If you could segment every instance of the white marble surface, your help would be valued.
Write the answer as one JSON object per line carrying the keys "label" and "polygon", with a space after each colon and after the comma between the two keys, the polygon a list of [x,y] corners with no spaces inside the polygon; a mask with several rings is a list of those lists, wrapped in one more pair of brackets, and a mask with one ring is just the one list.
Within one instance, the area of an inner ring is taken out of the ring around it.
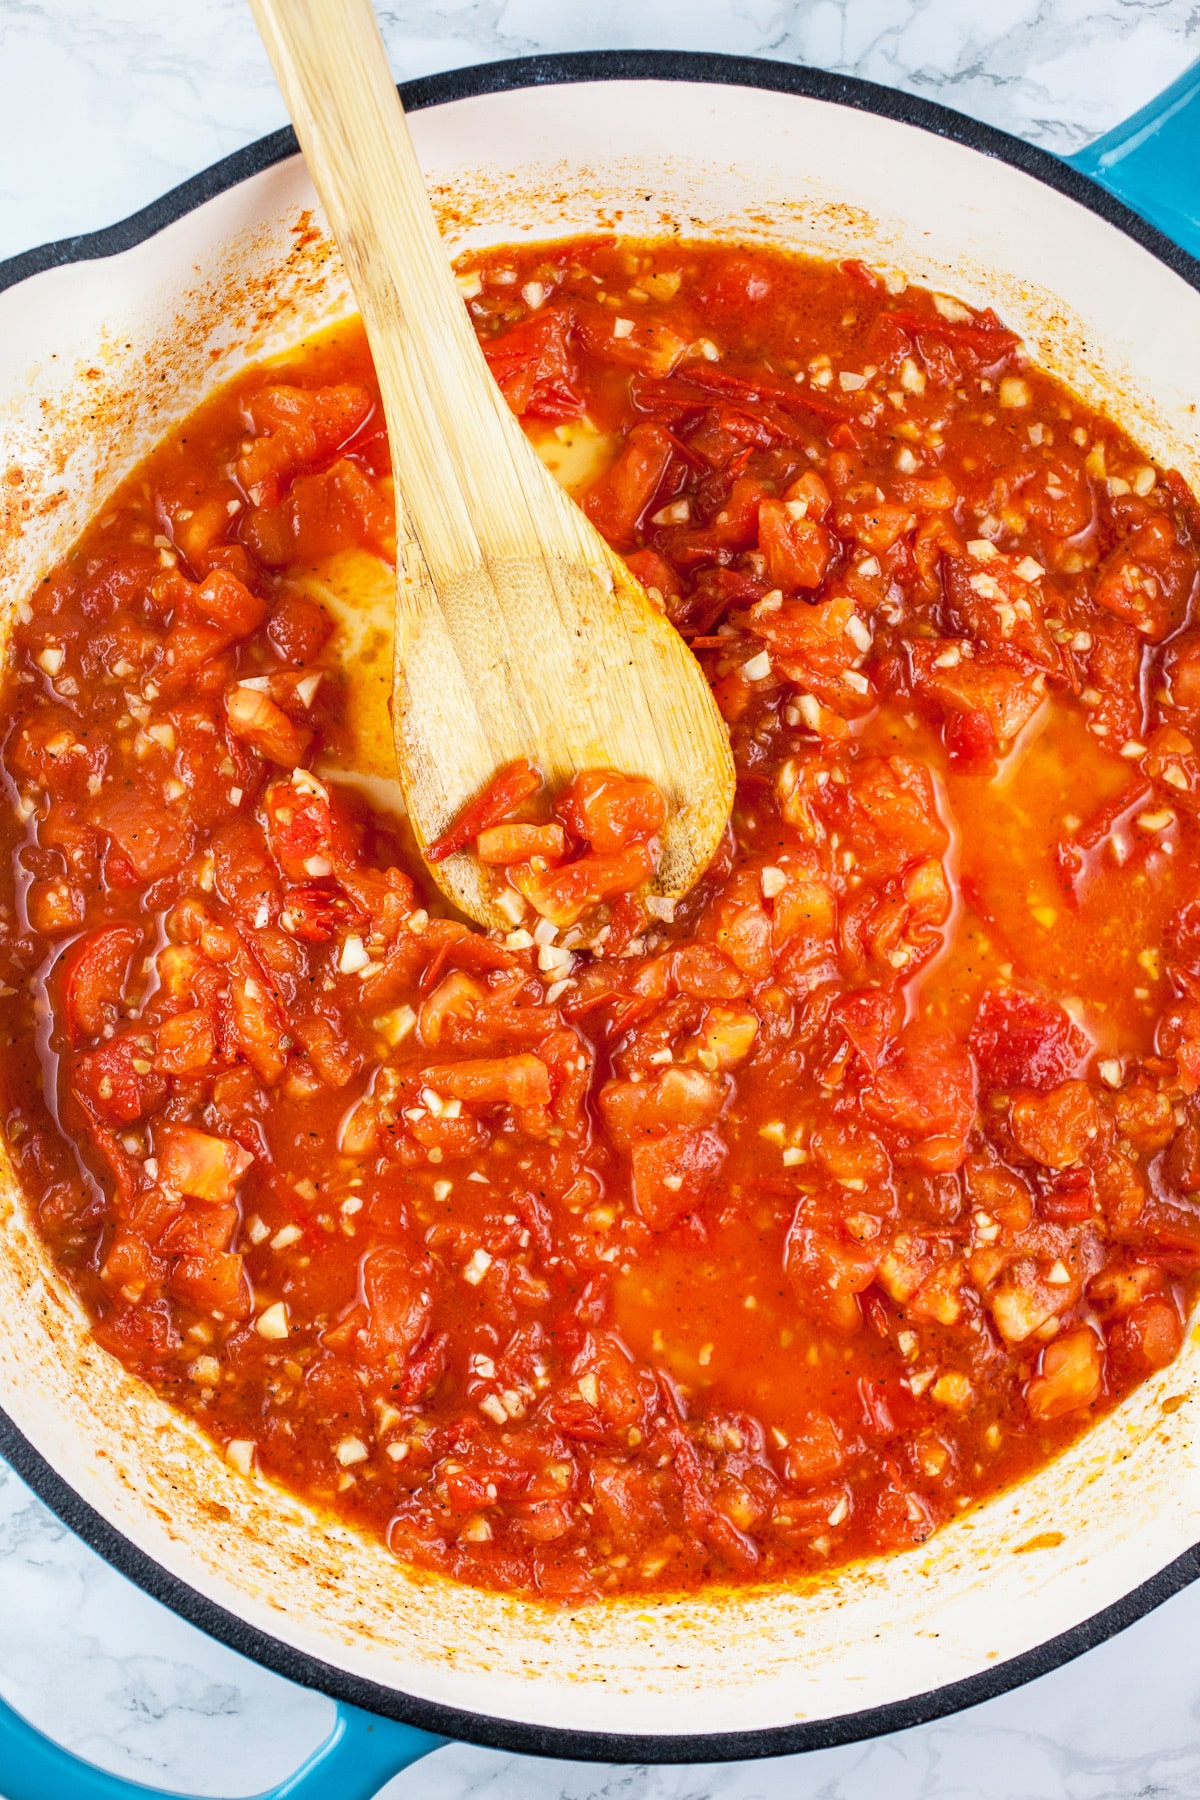
{"label": "white marble surface", "polygon": [[[567,48],[651,46],[746,52],[823,65],[938,98],[1059,151],[1070,151],[1144,102],[1200,52],[1200,9],[1193,0],[409,0],[380,8],[397,75],[412,75],[496,57]],[[775,1762],[685,1769],[609,1768],[540,1763],[454,1746],[399,1778],[385,1793],[431,1800],[874,1800],[1191,1800],[1200,1794],[1200,1587],[1181,1595],[1117,1639],[1043,1680],[964,1715],[874,1743]],[[142,1595],[69,1535],[0,1463],[0,1692],[61,1741],[104,1766],[151,1785],[215,1795],[247,1794],[277,1780],[326,1733],[331,1706],[231,1655]],[[108,224],[284,118],[242,0],[0,0],[0,258],[41,241]]]}

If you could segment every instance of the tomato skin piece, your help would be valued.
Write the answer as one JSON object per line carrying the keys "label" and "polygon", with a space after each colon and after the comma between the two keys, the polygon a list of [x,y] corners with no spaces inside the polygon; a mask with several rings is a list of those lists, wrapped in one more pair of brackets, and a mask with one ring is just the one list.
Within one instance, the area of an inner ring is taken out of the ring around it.
{"label": "tomato skin piece", "polygon": [[1005,359],[1019,346],[1020,340],[1016,333],[1004,327],[991,309],[985,309],[970,320],[955,321],[935,312],[927,314],[910,309],[893,309],[881,317],[909,335],[944,341],[958,349],[964,349],[987,368]]}
{"label": "tomato skin piece", "polygon": [[512,411],[518,416],[529,416],[559,423],[579,416],[585,408],[576,386],[578,379],[569,343],[572,320],[570,313],[550,308],[526,319],[483,344],[483,354]]}
{"label": "tomato skin piece", "polygon": [[500,771],[478,797],[467,804],[447,829],[424,850],[426,861],[437,863],[466,848],[484,831],[500,823],[542,787],[542,777],[536,767],[526,759],[517,759]]}

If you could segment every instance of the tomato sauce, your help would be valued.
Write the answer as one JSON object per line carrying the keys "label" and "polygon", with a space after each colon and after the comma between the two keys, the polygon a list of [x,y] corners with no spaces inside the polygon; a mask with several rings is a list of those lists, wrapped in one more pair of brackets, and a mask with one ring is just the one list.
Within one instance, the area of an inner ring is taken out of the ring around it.
{"label": "tomato sauce", "polygon": [[20,610],[6,679],[4,929],[0,944],[8,1144],[42,1232],[105,1347],[203,1425],[244,1473],[256,1467],[385,1538],[398,1557],[476,1584],[566,1600],[795,1576],[925,1541],[943,1521],[1045,1462],[1180,1348],[1200,1262],[1200,754],[1199,512],[1187,487],[1035,366],[997,317],[872,275],[733,247],[593,240],[489,253],[458,276],[493,372],[541,453],[695,649],[730,727],[740,782],[727,842],[700,886],[674,906],[652,891],[661,800],[634,772],[589,771],[555,795],[528,764],[503,771],[436,848],[477,852],[495,871],[513,929],[485,934],[448,916],[391,801],[386,752],[387,628],[363,596],[388,593],[394,544],[389,454],[365,340],[352,323],[236,380],[159,447]]}

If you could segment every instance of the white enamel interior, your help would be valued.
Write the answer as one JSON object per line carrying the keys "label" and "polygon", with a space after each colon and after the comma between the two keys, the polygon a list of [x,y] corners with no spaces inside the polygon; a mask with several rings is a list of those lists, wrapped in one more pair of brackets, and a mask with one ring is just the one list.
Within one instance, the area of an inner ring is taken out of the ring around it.
{"label": "white enamel interior", "polygon": [[[764,1728],[858,1711],[978,1674],[1061,1633],[1131,1591],[1193,1543],[1198,1505],[1197,1343],[1071,1453],[1018,1490],[946,1529],[921,1551],[849,1570],[819,1588],[723,1594],[685,1603],[553,1611],[407,1573],[375,1542],[316,1521],[286,1493],[239,1478],[199,1435],[90,1342],[78,1309],[48,1269],[6,1179],[0,1201],[0,1403],[52,1466],[100,1513],[166,1569],[250,1624],[330,1664],[434,1701],[541,1725],[661,1734]],[[1151,454],[1200,479],[1194,396],[1200,393],[1200,296],[1112,227],[1020,172],[916,129],[810,99],[738,88],[650,82],[547,87],[457,101],[415,116],[417,144],[456,247],[599,229],[741,236],[902,267],[912,279],[996,305],[1050,367],[1118,415]],[[339,265],[306,216],[315,202],[296,159],[238,185],[120,257],[51,270],[0,296],[0,607],[5,615],[161,431],[247,360],[284,346],[348,308]]]}

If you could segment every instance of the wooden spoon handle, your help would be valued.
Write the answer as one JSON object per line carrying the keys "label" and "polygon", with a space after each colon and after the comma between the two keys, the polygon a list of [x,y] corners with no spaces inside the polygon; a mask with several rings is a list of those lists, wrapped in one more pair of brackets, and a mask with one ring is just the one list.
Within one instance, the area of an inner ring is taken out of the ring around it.
{"label": "wooden spoon handle", "polygon": [[[449,267],[370,0],[249,0],[363,315],[373,353],[394,454],[403,457],[403,499],[435,588],[493,558],[522,553],[546,536],[547,477],[490,375]],[[569,512],[551,503],[555,523],[569,541],[552,547],[583,555],[586,531],[571,526]]]}
{"label": "wooden spoon handle", "polygon": [[[705,677],[681,639],[593,526],[547,473],[491,377],[450,271],[369,0],[250,0],[361,309],[380,385],[396,473],[397,592],[392,713],[399,778],[418,843],[427,846],[506,762],[529,756],[553,789],[582,769],[609,766],[653,779],[670,803],[656,883],[664,894],[684,893],[705,870],[725,827],[734,787],[728,739]],[[463,852],[438,865],[436,876],[455,903],[486,924],[504,920],[490,884],[473,857]]]}

